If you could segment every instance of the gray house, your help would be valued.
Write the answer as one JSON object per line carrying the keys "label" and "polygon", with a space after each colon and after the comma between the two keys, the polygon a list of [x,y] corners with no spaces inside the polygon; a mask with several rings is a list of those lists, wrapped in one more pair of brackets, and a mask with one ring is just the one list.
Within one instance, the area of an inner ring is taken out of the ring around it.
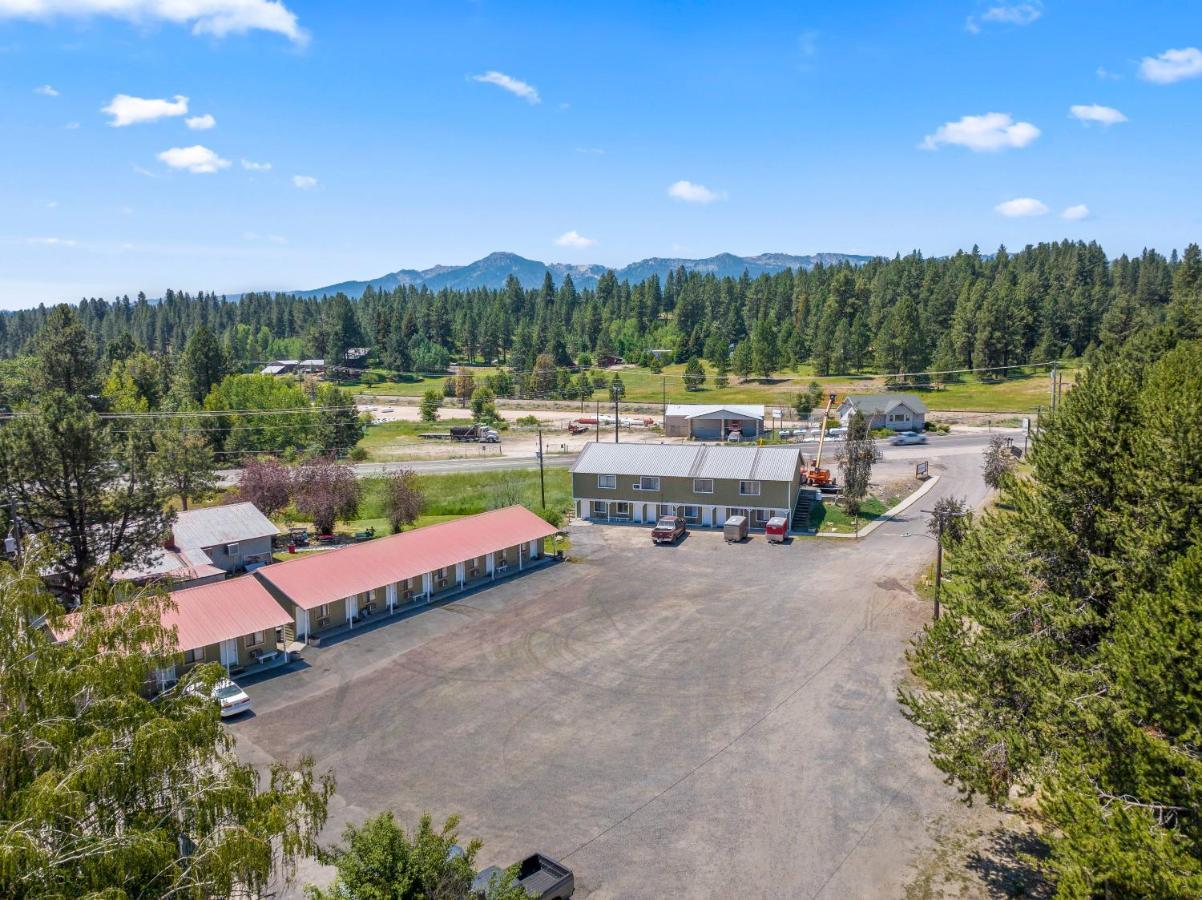
{"label": "gray house", "polygon": [[763,405],[722,405],[670,404],[666,406],[663,427],[665,436],[683,437],[714,441],[725,440],[731,432],[738,432],[743,439],[754,440],[764,433],[765,409]]}
{"label": "gray house", "polygon": [[897,431],[922,431],[925,426],[925,417],[928,410],[924,402],[917,395],[906,393],[888,394],[849,395],[838,408],[838,416],[842,425],[846,427],[854,410],[858,410],[868,421],[869,427],[873,429],[885,428]]}
{"label": "gray house", "polygon": [[575,516],[596,522],[654,523],[659,516],[678,515],[694,526],[720,527],[730,515],[746,515],[751,526],[759,529],[772,516],[783,516],[791,521],[801,485],[801,454],[798,448],[739,446],[588,443],[571,468]]}
{"label": "gray house", "polygon": [[244,502],[180,512],[172,528],[169,548],[178,551],[203,551],[214,566],[228,573],[243,570],[247,565],[271,563],[272,559],[272,539],[278,532],[278,528],[251,503]]}

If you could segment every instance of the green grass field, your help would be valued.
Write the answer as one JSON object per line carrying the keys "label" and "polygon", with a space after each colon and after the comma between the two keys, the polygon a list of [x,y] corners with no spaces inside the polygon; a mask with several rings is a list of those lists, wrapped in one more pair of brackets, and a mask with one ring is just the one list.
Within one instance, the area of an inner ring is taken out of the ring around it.
{"label": "green grass field", "polygon": [[[426,508],[414,528],[450,520],[504,506],[520,504],[536,511],[541,507],[538,469],[419,475],[418,481],[427,501]],[[358,518],[337,525],[335,533],[349,535],[372,527],[378,536],[389,534],[389,526],[384,512],[382,491],[384,483],[383,478],[367,478],[362,480],[363,495]],[[565,469],[550,468],[545,471],[547,508],[564,514],[571,506],[570,473]],[[311,523],[302,519],[285,515],[276,519],[280,525],[290,527],[311,527]]]}
{"label": "green grass field", "polygon": [[358,445],[366,452],[368,459],[382,461],[396,458],[404,452],[405,447],[424,442],[418,436],[426,432],[446,432],[453,426],[472,425],[471,419],[442,419],[434,423],[426,423],[418,421],[393,421],[370,425]]}
{"label": "green grass field", "polygon": [[[820,532],[853,533],[856,529],[856,520],[833,500],[829,502],[823,502],[812,508],[810,526]],[[858,521],[859,527],[869,524],[889,510],[896,502],[887,503],[875,497],[869,497],[862,502]]]}
{"label": "green grass field", "polygon": [[[664,367],[663,375],[636,368],[617,370],[625,387],[626,402],[647,404],[674,403],[756,403],[788,407],[797,393],[814,381],[841,396],[850,393],[870,393],[887,390],[883,376],[869,373],[850,375],[814,377],[810,366],[801,366],[798,372],[781,373],[768,380],[750,379],[745,382],[731,375],[729,386],[721,389],[714,387],[712,372],[707,373],[706,382],[699,391],[685,391],[682,383],[683,364]],[[1047,407],[1050,385],[1046,369],[1018,370],[1008,377],[984,380],[972,375],[936,387],[904,388],[920,395],[932,411],[955,410],[1024,414],[1035,412],[1039,406]],[[365,395],[415,397],[432,388],[441,393],[445,377],[431,377],[420,380],[384,383],[352,389]],[[1076,370],[1064,370],[1065,381],[1071,384]],[[480,378],[495,370],[478,368],[475,372]],[[597,391],[591,402],[606,400],[602,391]]]}

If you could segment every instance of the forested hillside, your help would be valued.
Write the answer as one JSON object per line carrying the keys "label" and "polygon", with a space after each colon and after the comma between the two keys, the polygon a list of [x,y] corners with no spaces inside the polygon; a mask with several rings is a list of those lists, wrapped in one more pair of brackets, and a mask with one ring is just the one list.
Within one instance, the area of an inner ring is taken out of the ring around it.
{"label": "forested hillside", "polygon": [[[403,285],[389,291],[367,290],[361,298],[249,294],[234,302],[211,294],[168,291],[162,301],[87,299],[77,305],[79,317],[100,348],[130,339],[153,354],[178,350],[202,324],[217,334],[232,365],[244,368],[269,358],[307,356],[339,359],[348,346],[371,346],[384,367],[398,372],[441,370],[451,361],[503,361],[519,372],[530,371],[537,356],[546,353],[557,365],[586,364],[610,354],[638,361],[651,348],[667,349],[677,363],[698,357],[721,369],[744,344],[765,366],[777,371],[810,361],[819,375],[871,370],[894,373],[993,367],[1079,356],[1092,346],[1119,342],[1143,325],[1171,318],[1202,290],[1202,257],[1196,244],[1168,257],[1151,250],[1111,260],[1097,243],[1062,242],[1030,246],[1013,255],[1003,248],[988,257],[976,250],[938,259],[915,254],[860,266],[840,265],[734,279],[675,270],[662,283],[656,276],[631,285],[607,271],[592,290],[578,290],[568,275],[557,285],[548,272],[541,288],[527,290],[513,277],[502,290],[439,290]],[[49,312],[45,307],[0,316],[0,355],[22,355]]]}

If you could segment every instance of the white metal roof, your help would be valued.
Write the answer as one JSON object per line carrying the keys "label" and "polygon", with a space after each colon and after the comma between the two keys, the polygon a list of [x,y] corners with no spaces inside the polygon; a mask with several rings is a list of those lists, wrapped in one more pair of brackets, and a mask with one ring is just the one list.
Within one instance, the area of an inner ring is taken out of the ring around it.
{"label": "white metal roof", "polygon": [[723,405],[705,404],[667,404],[665,411],[666,416],[682,417],[691,419],[716,417],[715,414],[727,413],[727,418],[757,418],[762,420],[765,416],[765,407],[761,405],[737,405],[727,404]]}
{"label": "white metal roof", "polygon": [[226,505],[180,512],[172,528],[174,546],[185,549],[217,546],[277,534],[279,529],[249,501]]}
{"label": "white metal roof", "polygon": [[878,394],[848,395],[840,407],[841,411],[849,406],[856,408],[865,415],[885,414],[900,405],[906,405],[912,412],[924,414],[928,412],[927,406],[917,395],[910,393],[899,393],[897,394]]}
{"label": "white metal roof", "polygon": [[674,477],[776,481],[791,481],[800,464],[800,449],[792,447],[753,447],[665,444],[633,444],[589,443],[583,448],[571,470],[584,474],[644,475]]}

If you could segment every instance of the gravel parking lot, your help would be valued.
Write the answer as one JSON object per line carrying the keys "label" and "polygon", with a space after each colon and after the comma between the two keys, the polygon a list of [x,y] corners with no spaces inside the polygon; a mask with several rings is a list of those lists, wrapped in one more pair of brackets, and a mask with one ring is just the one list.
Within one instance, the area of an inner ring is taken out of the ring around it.
{"label": "gravel parking lot", "polygon": [[[258,712],[233,726],[243,756],[258,763],[310,753],[339,780],[327,837],[334,839],[344,824],[390,808],[411,825],[422,812],[463,815],[462,835],[485,840],[480,862],[507,864],[536,849],[573,867],[580,897],[858,897],[898,895],[940,833],[978,814],[964,809],[927,760],[921,736],[901,717],[894,693],[905,675],[904,648],[931,610],[908,589],[933,552],[933,543],[919,536],[921,514],[914,509],[861,542],[806,539],[775,547],[759,537],[744,545],[726,545],[718,533],[693,532],[679,546],[653,548],[643,528],[583,525],[573,531],[574,562],[554,564],[407,619],[393,621],[332,646],[308,649],[301,668],[248,687]],[[975,456],[950,456],[932,468],[945,476],[928,500],[953,490],[975,502],[982,496]],[[330,874],[315,865],[301,876],[324,881]]]}

